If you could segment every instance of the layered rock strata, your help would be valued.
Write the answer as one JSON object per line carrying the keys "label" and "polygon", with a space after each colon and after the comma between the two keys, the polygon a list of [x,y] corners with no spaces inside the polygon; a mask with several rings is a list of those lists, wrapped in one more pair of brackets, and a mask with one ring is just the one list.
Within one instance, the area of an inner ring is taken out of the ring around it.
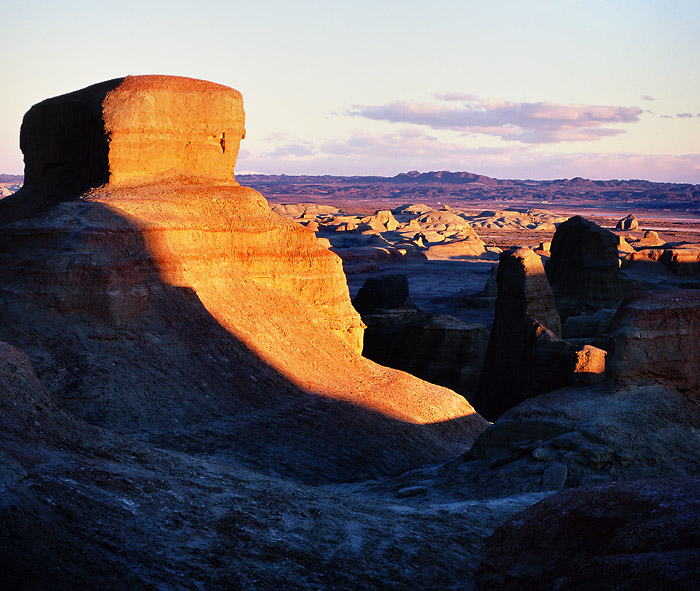
{"label": "layered rock strata", "polygon": [[25,158],[25,187],[18,195],[2,202],[0,209],[0,221],[25,217],[90,188],[109,183],[143,183],[170,176],[202,177],[207,184],[222,183],[235,185],[234,170],[241,139],[245,136],[243,102],[240,92],[228,87],[204,81],[180,77],[154,75],[150,76],[128,76],[93,85],[78,91],[48,99],[32,107],[23,118],[19,142]]}
{"label": "layered rock strata", "polygon": [[[26,351],[45,385],[64,407],[90,422],[179,447],[214,445],[217,452],[305,478],[335,480],[400,468],[450,455],[470,442],[486,425],[460,395],[375,364],[359,356],[363,325],[351,305],[339,258],[318,243],[312,232],[271,212],[260,193],[235,185],[222,156],[191,143],[198,156],[191,160],[163,160],[146,145],[160,137],[156,129],[140,150],[133,148],[138,137],[114,139],[116,152],[108,154],[110,181],[76,198],[48,183],[35,194],[55,196],[60,203],[29,218],[5,224],[0,239],[0,259],[4,272],[0,281],[1,337]],[[124,125],[109,127],[117,138],[122,130],[141,129],[140,122],[152,120],[153,85],[174,99],[159,101],[158,114],[169,105],[188,105],[193,85],[220,107],[216,97],[239,96],[206,83],[148,77],[124,81],[105,103],[104,90],[83,93],[75,109],[107,110],[124,118]],[[178,127],[196,129],[201,112],[174,108]],[[42,168],[33,160],[41,151],[25,133],[24,147],[29,169]],[[153,176],[139,176],[141,168],[153,161]],[[144,151],[142,160],[128,160]],[[22,197],[32,198],[31,186]]]}
{"label": "layered rock strata", "polygon": [[622,383],[662,382],[695,396],[700,396],[700,290],[662,290],[661,291],[640,293],[627,299],[618,311],[611,329],[609,371],[612,378]]}

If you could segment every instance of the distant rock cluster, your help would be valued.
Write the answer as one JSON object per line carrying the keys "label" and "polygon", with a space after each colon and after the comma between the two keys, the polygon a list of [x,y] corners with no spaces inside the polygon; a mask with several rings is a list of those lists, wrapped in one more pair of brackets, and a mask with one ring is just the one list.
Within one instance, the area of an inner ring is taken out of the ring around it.
{"label": "distant rock cluster", "polygon": [[514,211],[484,211],[473,214],[451,208],[436,209],[424,204],[403,205],[392,210],[380,210],[369,216],[347,215],[332,206],[298,203],[273,205],[272,210],[302,224],[317,233],[318,237],[343,259],[346,274],[378,270],[380,262],[397,262],[415,257],[431,260],[454,260],[476,258],[497,260],[500,248],[486,245],[477,234],[478,229],[520,230],[525,229],[537,232],[553,232],[556,224],[566,219],[541,210],[530,210],[523,213]]}

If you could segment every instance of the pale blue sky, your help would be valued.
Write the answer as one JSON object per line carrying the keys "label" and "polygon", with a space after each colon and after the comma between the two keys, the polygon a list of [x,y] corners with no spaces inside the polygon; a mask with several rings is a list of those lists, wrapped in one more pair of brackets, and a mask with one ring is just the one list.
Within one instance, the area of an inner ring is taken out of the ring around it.
{"label": "pale blue sky", "polygon": [[547,178],[582,176],[592,178],[642,178],[700,183],[700,2],[693,0],[667,1],[443,1],[271,1],[226,2],[211,0],[170,1],[2,0],[0,40],[0,172],[21,173],[24,167],[17,143],[21,118],[34,102],[126,74],[160,73],[201,78],[234,87],[243,93],[247,117],[247,137],[243,142],[237,172],[308,174],[393,174],[410,170],[466,170],[498,177]]}

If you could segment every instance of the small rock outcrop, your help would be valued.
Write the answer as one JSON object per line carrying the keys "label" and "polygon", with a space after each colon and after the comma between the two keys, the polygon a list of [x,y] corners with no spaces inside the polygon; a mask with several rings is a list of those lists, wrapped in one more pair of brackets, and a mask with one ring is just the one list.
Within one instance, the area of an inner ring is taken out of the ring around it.
{"label": "small rock outcrop", "polygon": [[599,380],[604,376],[604,351],[591,347],[582,348],[561,340],[561,324],[550,288],[539,256],[526,247],[506,250],[500,256],[497,275],[498,294],[494,319],[477,396],[473,402],[483,416],[492,420],[527,398],[564,386]]}
{"label": "small rock outcrop", "polygon": [[621,231],[626,231],[637,230],[639,225],[636,217],[634,214],[630,214],[627,216],[619,220],[616,225],[616,230]]}
{"label": "small rock outcrop", "polygon": [[425,314],[418,309],[409,296],[407,276],[403,275],[385,275],[380,277],[367,279],[353,301],[355,308],[361,312],[365,327],[363,355],[380,364],[407,372],[427,381],[453,389],[469,399],[473,396],[477,380],[480,375],[488,339],[488,328],[480,324],[469,324],[450,316]]}
{"label": "small rock outcrop", "polygon": [[700,574],[700,551],[697,532],[700,509],[700,479],[669,479],[616,483],[561,492],[512,517],[495,531],[482,550],[481,564],[474,578],[477,590],[524,591],[546,589],[669,589],[688,591],[696,589]]}
{"label": "small rock outcrop", "polygon": [[407,307],[414,307],[409,297],[409,285],[407,276],[400,274],[391,274],[373,278],[367,279],[356,295],[352,302],[355,309],[362,315],[371,314],[379,310]]}
{"label": "small rock outcrop", "polygon": [[551,245],[551,256],[545,266],[547,277],[551,286],[561,317],[565,318],[582,310],[594,311],[603,307],[617,307],[624,295],[624,287],[619,267],[619,256],[618,251],[619,239],[617,235],[580,216],[575,216],[560,225],[554,235]]}

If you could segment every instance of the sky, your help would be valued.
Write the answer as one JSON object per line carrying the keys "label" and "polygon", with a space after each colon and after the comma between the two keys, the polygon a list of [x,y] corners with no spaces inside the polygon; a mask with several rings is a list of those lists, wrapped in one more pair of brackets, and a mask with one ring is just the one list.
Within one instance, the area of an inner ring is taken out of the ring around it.
{"label": "sky", "polygon": [[166,74],[200,78],[238,89],[244,96],[247,129],[236,168],[236,173],[366,175],[392,176],[404,171],[460,170],[502,178],[551,179],[555,178],[630,179],[700,183],[700,3],[696,0],[518,0],[344,1],[299,0],[196,1],[0,0],[0,173],[23,174],[18,132],[23,115],[34,103],[102,81],[131,74]]}

